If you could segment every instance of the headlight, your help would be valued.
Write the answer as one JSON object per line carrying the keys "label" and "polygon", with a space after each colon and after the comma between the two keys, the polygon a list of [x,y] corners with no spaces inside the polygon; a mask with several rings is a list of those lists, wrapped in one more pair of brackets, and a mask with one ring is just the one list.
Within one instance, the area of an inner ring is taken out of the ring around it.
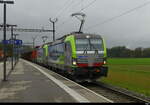
{"label": "headlight", "polygon": [[108,62],[104,61],[104,65],[105,64]]}
{"label": "headlight", "polygon": [[73,65],[77,65],[77,62],[75,61],[73,61]]}
{"label": "headlight", "polygon": [[72,59],[72,63],[75,67],[77,64],[77,59],[73,58]]}

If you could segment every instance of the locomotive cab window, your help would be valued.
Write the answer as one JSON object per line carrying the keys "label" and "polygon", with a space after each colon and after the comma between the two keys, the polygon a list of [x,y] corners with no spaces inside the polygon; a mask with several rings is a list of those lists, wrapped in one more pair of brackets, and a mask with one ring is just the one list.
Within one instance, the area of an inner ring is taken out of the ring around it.
{"label": "locomotive cab window", "polygon": [[103,51],[103,41],[100,39],[90,39],[91,46],[91,50],[94,50]]}
{"label": "locomotive cab window", "polygon": [[83,50],[91,51],[98,50],[99,51],[103,51],[103,43],[102,39],[76,39],[76,47],[77,51],[85,51]]}
{"label": "locomotive cab window", "polygon": [[88,39],[76,39],[76,47],[77,51],[79,51],[90,50],[90,47]]}

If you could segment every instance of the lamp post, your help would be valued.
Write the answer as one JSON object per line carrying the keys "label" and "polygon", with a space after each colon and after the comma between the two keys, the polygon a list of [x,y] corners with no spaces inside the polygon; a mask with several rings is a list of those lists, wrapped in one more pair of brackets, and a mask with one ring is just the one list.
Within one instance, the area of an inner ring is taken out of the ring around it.
{"label": "lamp post", "polygon": [[11,27],[11,39],[13,43],[12,44],[12,71],[14,69],[13,64],[14,52],[14,45],[13,34],[14,36],[13,32],[13,28],[18,26],[16,25],[10,25]]}
{"label": "lamp post", "polygon": [[52,20],[50,17],[49,21],[53,24],[53,41],[55,41],[55,31],[56,33],[55,28],[55,23],[59,20],[56,18]]}
{"label": "lamp post", "polygon": [[[15,66],[17,62],[16,63],[17,59],[16,54],[18,57],[18,54],[16,52],[19,52],[17,51],[18,47],[17,49],[18,45],[17,47],[16,44],[14,45],[15,51]],[[19,34],[13,34],[14,38],[14,41],[16,41],[18,35],[19,37]]]}
{"label": "lamp post", "polygon": [[[3,31],[4,35],[4,42],[6,39],[6,4],[14,4],[14,1],[5,1],[1,0],[0,3],[3,4],[4,4],[4,21],[3,25],[4,25]],[[7,81],[6,74],[6,47],[4,43],[3,47],[4,53],[4,74],[3,72],[4,76],[3,81]]]}

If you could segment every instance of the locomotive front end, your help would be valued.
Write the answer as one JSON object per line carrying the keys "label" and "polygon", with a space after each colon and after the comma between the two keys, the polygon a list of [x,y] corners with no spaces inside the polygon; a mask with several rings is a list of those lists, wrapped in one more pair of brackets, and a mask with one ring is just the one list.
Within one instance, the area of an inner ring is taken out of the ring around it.
{"label": "locomotive front end", "polygon": [[81,34],[83,35],[76,35],[75,37],[76,55],[76,59],[73,59],[73,65],[77,66],[76,67],[75,70],[76,78],[82,80],[87,79],[91,80],[95,80],[103,76],[107,76],[108,71],[108,67],[104,66],[106,63],[106,59],[107,55],[106,52],[106,48],[104,40],[101,36],[97,35]]}

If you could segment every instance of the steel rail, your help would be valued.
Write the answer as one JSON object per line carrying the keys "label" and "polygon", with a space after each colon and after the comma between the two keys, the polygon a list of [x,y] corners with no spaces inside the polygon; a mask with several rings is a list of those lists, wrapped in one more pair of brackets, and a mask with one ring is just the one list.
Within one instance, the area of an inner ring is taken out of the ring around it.
{"label": "steel rail", "polygon": [[113,85],[106,84],[102,82],[95,82],[93,83],[99,86],[110,90],[121,94],[134,99],[138,101],[143,103],[147,103],[150,104],[150,98],[145,96],[141,96],[141,94],[135,93],[125,89],[117,87],[111,86]]}

